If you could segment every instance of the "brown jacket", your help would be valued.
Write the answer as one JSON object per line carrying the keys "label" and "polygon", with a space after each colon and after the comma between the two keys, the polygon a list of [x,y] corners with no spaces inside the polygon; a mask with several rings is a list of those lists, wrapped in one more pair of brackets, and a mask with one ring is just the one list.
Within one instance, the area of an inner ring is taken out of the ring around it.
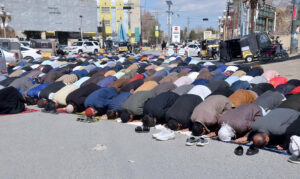
{"label": "brown jacket", "polygon": [[197,79],[202,79],[211,80],[209,79],[213,78],[214,75],[212,73],[205,69],[202,69],[197,77]]}
{"label": "brown jacket", "polygon": [[110,84],[109,87],[115,87],[118,93],[119,93],[121,88],[130,82],[130,80],[124,79],[119,79],[115,81]]}
{"label": "brown jacket", "polygon": [[229,125],[235,130],[236,134],[240,135],[244,135],[251,130],[251,126],[255,121],[263,116],[261,108],[258,105],[254,104],[244,104],[226,113],[222,116],[219,118],[218,123],[220,127],[223,123],[225,123]]}
{"label": "brown jacket", "polygon": [[191,118],[192,122],[198,122],[205,126],[208,130],[212,130],[216,127],[218,122],[218,118],[226,112],[232,109],[232,105],[229,99],[226,97],[222,95],[212,95],[206,99],[195,108],[192,114]]}
{"label": "brown jacket", "polygon": [[257,96],[258,95],[254,92],[250,90],[243,90],[242,89],[235,91],[230,97],[229,95],[229,99],[232,103],[234,107],[237,107],[243,104],[249,104],[256,100]]}
{"label": "brown jacket", "polygon": [[138,88],[136,89],[134,93],[141,91],[149,91],[156,87],[158,84],[157,82],[153,81],[148,81],[146,82]]}

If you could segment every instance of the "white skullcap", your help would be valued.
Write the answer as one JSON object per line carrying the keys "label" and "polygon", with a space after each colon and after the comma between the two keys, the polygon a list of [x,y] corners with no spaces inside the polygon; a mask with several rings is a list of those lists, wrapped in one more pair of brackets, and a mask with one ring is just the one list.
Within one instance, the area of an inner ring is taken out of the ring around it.
{"label": "white skullcap", "polygon": [[227,124],[224,124],[223,122],[222,126],[218,132],[218,136],[221,141],[231,141],[231,138],[235,136],[235,132],[232,128],[232,127]]}

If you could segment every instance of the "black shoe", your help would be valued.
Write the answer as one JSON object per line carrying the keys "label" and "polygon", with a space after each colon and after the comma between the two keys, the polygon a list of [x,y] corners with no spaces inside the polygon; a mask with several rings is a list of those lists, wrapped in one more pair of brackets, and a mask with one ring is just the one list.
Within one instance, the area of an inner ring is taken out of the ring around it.
{"label": "black shoe", "polygon": [[140,133],[142,133],[143,130],[141,126],[137,126],[135,129],[135,132]]}
{"label": "black shoe", "polygon": [[249,156],[257,154],[259,151],[260,150],[252,145],[248,148],[248,149],[246,153],[246,155],[250,155]]}
{"label": "black shoe", "polygon": [[234,153],[238,156],[242,156],[243,154],[243,147],[242,146],[238,146],[234,151]]}
{"label": "black shoe", "polygon": [[143,127],[139,126],[135,128],[135,132],[140,133],[147,133],[151,130],[150,129],[149,127],[144,127],[146,126]]}
{"label": "black shoe", "polygon": [[87,117],[86,120],[86,122],[91,123],[93,123],[97,121],[95,118],[91,117]]}
{"label": "black shoe", "polygon": [[300,164],[300,156],[292,156],[287,160],[290,162],[296,164]]}
{"label": "black shoe", "polygon": [[50,113],[50,111],[45,108],[41,110],[41,112],[46,113]]}
{"label": "black shoe", "polygon": [[145,126],[143,128],[143,132],[146,133],[150,132],[150,128]]}
{"label": "black shoe", "polygon": [[85,116],[80,116],[82,117],[78,117],[77,120],[77,121],[82,122],[87,120],[87,117]]}

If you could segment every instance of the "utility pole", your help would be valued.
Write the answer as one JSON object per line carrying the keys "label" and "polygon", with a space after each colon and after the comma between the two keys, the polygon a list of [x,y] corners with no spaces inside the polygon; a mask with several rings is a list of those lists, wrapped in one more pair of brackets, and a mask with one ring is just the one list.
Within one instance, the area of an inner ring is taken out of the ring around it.
{"label": "utility pole", "polygon": [[81,40],[83,40],[83,36],[82,25],[82,20],[83,16],[82,15],[78,16],[80,17],[80,28]]}
{"label": "utility pole", "polygon": [[235,37],[236,23],[236,19],[238,15],[239,9],[239,5],[237,4],[233,4],[233,5],[235,9],[234,10],[233,17],[234,15],[233,20],[234,20],[233,24],[232,35],[231,39],[234,39]]}
{"label": "utility pole", "polygon": [[241,38],[244,34],[244,9],[243,0],[240,0],[240,36]]}
{"label": "utility pole", "polygon": [[294,53],[298,52],[298,45],[297,34],[298,36],[297,31],[297,25],[298,27],[297,19],[298,5],[300,2],[300,0],[293,0],[293,9],[292,20],[291,37],[290,52],[291,54]]}
{"label": "utility pole", "polygon": [[[159,26],[158,21],[158,13],[159,13],[157,9],[154,11],[154,12],[156,20],[155,30],[156,44],[156,49],[158,46],[158,41],[159,33],[159,29],[158,24]],[[158,37],[157,34],[157,30],[158,32]]]}
{"label": "utility pole", "polygon": [[128,40],[130,45],[131,43],[131,35],[132,37],[131,33],[132,35],[131,26],[131,9],[133,9],[134,5],[135,4],[131,3],[131,0],[129,0],[127,4],[122,8],[125,10],[127,10],[128,20],[128,31],[127,33],[129,38]]}
{"label": "utility pole", "polygon": [[172,1],[166,1],[166,2],[168,6],[168,12],[167,10],[168,16],[168,42],[170,45],[171,41],[171,13],[172,15],[171,6],[173,5]]}
{"label": "utility pole", "polygon": [[228,38],[228,28],[227,30],[228,26],[227,22],[228,24],[228,19],[230,7],[230,0],[227,0],[227,5],[226,10],[225,14],[226,12],[225,26],[227,28],[223,29],[226,31],[225,36],[225,40],[229,39]]}

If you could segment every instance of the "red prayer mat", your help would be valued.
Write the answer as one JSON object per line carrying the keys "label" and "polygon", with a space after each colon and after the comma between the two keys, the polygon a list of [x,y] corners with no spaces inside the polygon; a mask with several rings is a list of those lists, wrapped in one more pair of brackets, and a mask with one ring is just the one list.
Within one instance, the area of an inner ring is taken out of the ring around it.
{"label": "red prayer mat", "polygon": [[0,114],[0,116],[4,116],[11,115],[21,114],[30,113],[37,112],[38,110],[28,108],[24,108],[26,109],[22,112],[13,114]]}

